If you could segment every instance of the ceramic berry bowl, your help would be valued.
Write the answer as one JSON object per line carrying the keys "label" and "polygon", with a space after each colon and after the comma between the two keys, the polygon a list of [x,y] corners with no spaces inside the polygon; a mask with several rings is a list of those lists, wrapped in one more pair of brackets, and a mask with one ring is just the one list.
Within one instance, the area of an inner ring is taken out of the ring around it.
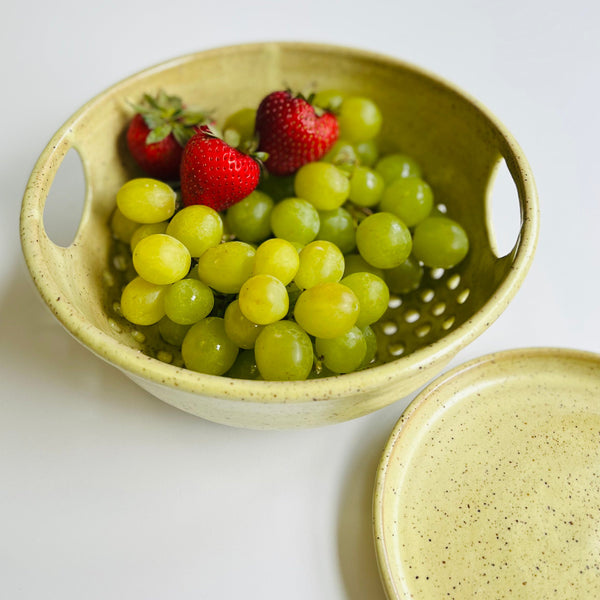
{"label": "ceramic berry bowl", "polygon": [[[536,191],[529,164],[510,132],[484,107],[447,82],[399,60],[359,50],[318,44],[285,42],[238,45],[187,55],[143,71],[107,89],[76,112],[56,133],[37,161],[24,196],[21,219],[22,247],[31,275],[42,297],[65,328],[95,354],[116,367],[151,394],[177,408],[218,423],[251,428],[293,428],[322,426],[362,416],[405,397],[436,376],[459,351],[492,324],[514,297],[533,259],[538,231],[538,207]],[[426,269],[419,290],[391,296],[388,310],[374,327],[378,344],[377,361],[369,368],[342,375],[288,382],[241,379],[200,373],[184,368],[156,338],[125,321],[115,309],[122,285],[114,268],[114,245],[110,227],[117,192],[124,183],[140,174],[126,150],[124,135],[133,113],[128,101],[162,89],[198,105],[214,108],[217,120],[241,108],[255,106],[271,91],[288,88],[300,90],[338,89],[375,100],[385,121],[378,142],[383,150],[409,153],[421,166],[439,204],[461,224],[469,237],[469,251],[465,259],[451,269]],[[82,159],[87,188],[82,219],[74,242],[66,248],[55,245],[46,234],[43,218],[46,197],[63,157],[73,147]],[[520,223],[513,249],[499,257],[494,240],[489,203],[492,180],[503,158],[510,172],[518,195]]]}

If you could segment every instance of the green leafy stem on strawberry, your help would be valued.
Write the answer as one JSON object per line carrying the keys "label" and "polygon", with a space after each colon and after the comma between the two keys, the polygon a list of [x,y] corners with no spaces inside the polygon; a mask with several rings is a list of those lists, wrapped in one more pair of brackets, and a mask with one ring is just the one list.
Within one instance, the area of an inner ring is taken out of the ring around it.
{"label": "green leafy stem on strawberry", "polygon": [[179,179],[180,164],[184,146],[194,134],[198,132],[200,127],[210,122],[210,112],[192,109],[185,106],[180,97],[167,94],[160,90],[156,96],[144,94],[142,103],[132,105],[136,113],[129,124],[126,136],[129,151],[138,165],[150,176],[167,181]]}

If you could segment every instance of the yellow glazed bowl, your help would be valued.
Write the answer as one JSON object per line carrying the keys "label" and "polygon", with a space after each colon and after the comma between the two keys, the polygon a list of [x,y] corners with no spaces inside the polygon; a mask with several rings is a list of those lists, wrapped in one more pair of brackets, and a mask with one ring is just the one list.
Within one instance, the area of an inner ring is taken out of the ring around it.
{"label": "yellow glazed bowl", "polygon": [[[536,189],[527,159],[512,136],[488,110],[447,82],[399,60],[364,51],[319,44],[285,42],[239,45],[191,54],[142,71],[107,89],[76,112],[56,133],[37,161],[24,194],[21,217],[21,238],[24,255],[35,284],[55,316],[74,337],[156,397],[180,409],[215,422],[249,428],[293,428],[319,426],[359,417],[405,397],[437,375],[457,352],[481,334],[505,309],[523,280],[533,258],[538,232],[538,209]],[[386,121],[380,144],[383,151],[397,150],[411,155],[420,163],[438,201],[467,229],[471,252],[455,270],[426,273],[421,290],[393,299],[378,328],[379,365],[353,374],[298,382],[248,381],[197,373],[156,359],[159,349],[148,344],[112,310],[117,284],[106,273],[114,251],[109,226],[117,190],[129,178],[140,175],[126,151],[122,136],[132,113],[128,101],[161,89],[184,98],[189,104],[215,108],[218,121],[237,108],[256,105],[270,91],[287,87],[300,90],[338,88],[375,99]],[[55,245],[45,231],[43,217],[46,198],[61,161],[72,147],[80,154],[87,183],[83,216],[74,242],[66,248]],[[497,167],[503,158],[514,181],[520,207],[520,231],[513,250],[503,257],[496,256],[490,230],[489,189]]]}

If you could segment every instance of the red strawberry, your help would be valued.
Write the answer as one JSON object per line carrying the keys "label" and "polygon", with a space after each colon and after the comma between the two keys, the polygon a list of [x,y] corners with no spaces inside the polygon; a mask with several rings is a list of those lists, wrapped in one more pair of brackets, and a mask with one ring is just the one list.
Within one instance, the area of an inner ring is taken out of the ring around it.
{"label": "red strawberry", "polygon": [[128,147],[134,159],[147,174],[156,178],[169,181],[178,179],[183,148],[191,136],[198,131],[199,126],[207,122],[207,115],[202,112],[188,110],[184,107],[180,98],[175,96],[169,96],[162,91],[155,97],[145,94],[143,104],[133,106],[137,111],[129,125],[126,136]]}
{"label": "red strawberry", "polygon": [[337,119],[332,113],[327,112],[317,115],[313,106],[301,96],[295,96],[288,91],[276,91],[265,97],[259,105],[256,116],[256,130],[259,140],[259,150],[268,153],[266,167],[269,172],[276,175],[290,175],[306,163],[318,160],[323,157],[337,139],[339,134]]}
{"label": "red strawberry", "polygon": [[189,140],[184,149],[180,173],[182,199],[184,206],[199,204],[210,206],[216,210],[221,211],[238,202],[247,196],[257,187],[260,176],[260,163],[252,157],[229,145],[208,130],[204,128]]}

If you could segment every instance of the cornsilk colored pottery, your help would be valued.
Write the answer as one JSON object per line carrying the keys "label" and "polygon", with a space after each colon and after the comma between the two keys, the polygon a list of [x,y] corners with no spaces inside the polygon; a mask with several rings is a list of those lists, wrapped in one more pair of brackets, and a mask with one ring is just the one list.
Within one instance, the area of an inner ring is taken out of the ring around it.
{"label": "cornsilk colored pottery", "polygon": [[[180,409],[209,420],[240,427],[261,428],[293,428],[326,425],[367,414],[406,396],[434,377],[458,351],[475,339],[504,311],[518,289],[532,261],[538,233],[538,202],[530,166],[513,137],[490,111],[446,81],[399,60],[369,52],[319,44],[286,42],[239,45],[190,54],[142,71],[109,88],[82,107],[56,133],[37,161],[24,195],[21,220],[22,248],[33,280],[54,315],[76,339],[155,396]],[[120,287],[109,223],[118,189],[125,181],[140,174],[126,150],[124,132],[133,112],[129,103],[161,89],[184,98],[191,105],[214,108],[217,123],[239,108],[256,106],[268,92],[288,87],[300,90],[335,88],[374,98],[383,112],[385,126],[380,142],[383,152],[402,151],[417,159],[438,199],[469,234],[470,250],[467,258],[454,269],[426,273],[420,290],[390,300],[390,307],[376,328],[379,347],[377,367],[346,375],[291,383],[241,380],[197,373],[184,369],[176,359],[165,362],[171,355],[152,334],[131,326],[113,309]],[[46,198],[61,161],[71,148],[81,156],[87,188],[82,219],[74,242],[68,247],[59,247],[50,240],[44,228],[43,215]],[[490,225],[488,194],[494,174],[503,158],[513,178],[520,207],[520,228],[514,247],[505,256],[497,256]]]}

